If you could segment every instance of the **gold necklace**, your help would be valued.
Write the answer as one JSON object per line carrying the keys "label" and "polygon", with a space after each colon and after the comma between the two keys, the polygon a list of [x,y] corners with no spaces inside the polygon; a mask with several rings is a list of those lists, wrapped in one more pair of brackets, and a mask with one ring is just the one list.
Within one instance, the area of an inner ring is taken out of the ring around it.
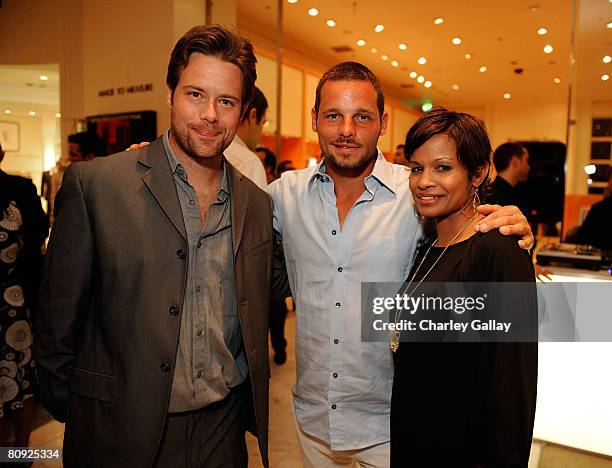
{"label": "gold necklace", "polygon": [[[446,246],[442,252],[429,269],[408,295],[406,300],[412,297],[416,290],[431,272],[450,246],[472,222],[478,215],[476,212],[473,217],[460,229]],[[396,353],[400,343],[400,335],[401,333],[397,328],[401,315],[401,309],[397,308],[394,319],[395,328],[389,331],[390,339],[390,348],[393,353]],[[405,295],[412,284],[416,276],[432,248],[437,242],[437,237],[429,247],[411,278],[406,286],[401,288],[398,292],[399,295]]]}

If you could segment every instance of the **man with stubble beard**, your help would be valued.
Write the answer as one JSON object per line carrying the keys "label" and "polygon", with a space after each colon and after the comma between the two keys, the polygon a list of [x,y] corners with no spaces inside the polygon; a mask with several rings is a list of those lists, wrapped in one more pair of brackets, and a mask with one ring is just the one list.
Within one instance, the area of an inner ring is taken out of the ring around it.
{"label": "man with stubble beard", "polygon": [[36,352],[43,401],[55,418],[66,423],[63,455],[65,467],[153,467],[247,466],[245,429],[258,435],[263,464],[267,467],[268,393],[269,370],[267,344],[268,316],[273,257],[272,207],[268,195],[224,160],[223,153],[234,137],[242,115],[249,102],[256,77],[255,58],[251,44],[222,27],[197,26],[178,41],[169,60],[167,79],[171,128],[153,143],[138,150],[69,166],[57,200],[56,219],[48,251],[37,322]]}
{"label": "man with stubble beard", "polygon": [[[294,410],[303,461],[306,467],[332,467],[357,463],[361,466],[386,467],[390,463],[389,440],[389,424],[393,370],[392,356],[388,343],[361,342],[360,305],[362,282],[403,282],[410,269],[421,227],[414,217],[406,167],[388,163],[377,148],[378,137],[386,132],[388,116],[384,109],[384,97],[378,80],[368,68],[355,62],[345,62],[330,68],[319,81],[312,113],[312,129],[317,132],[323,159],[316,167],[285,173],[267,188],[274,200],[274,226],[282,238],[289,278],[296,307],[296,356],[297,380],[294,389]],[[533,240],[528,224],[517,208],[483,205],[478,211],[490,215],[477,226],[483,231],[503,226],[501,233],[522,235],[521,246],[529,246]]]}

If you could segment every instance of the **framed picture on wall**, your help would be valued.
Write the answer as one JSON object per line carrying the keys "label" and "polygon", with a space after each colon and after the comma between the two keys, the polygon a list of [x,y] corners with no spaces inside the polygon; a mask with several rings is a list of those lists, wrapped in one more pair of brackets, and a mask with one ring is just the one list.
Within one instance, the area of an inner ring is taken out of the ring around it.
{"label": "framed picture on wall", "polygon": [[0,122],[0,142],[4,151],[19,151],[19,124],[16,122]]}

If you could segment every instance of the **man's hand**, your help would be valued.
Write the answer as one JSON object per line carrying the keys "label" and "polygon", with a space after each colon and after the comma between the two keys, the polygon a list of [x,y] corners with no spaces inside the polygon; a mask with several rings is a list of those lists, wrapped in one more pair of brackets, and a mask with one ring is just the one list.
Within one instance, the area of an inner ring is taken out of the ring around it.
{"label": "man's hand", "polygon": [[492,229],[499,228],[500,233],[504,235],[513,235],[522,236],[518,243],[521,248],[529,249],[533,246],[534,238],[531,228],[522,212],[515,205],[502,206],[485,204],[477,207],[477,212],[486,216],[486,217],[474,226],[475,231],[486,232]]}
{"label": "man's hand", "polygon": [[138,143],[130,145],[125,151],[129,151],[142,148],[150,144],[150,143],[145,141],[145,142]]}

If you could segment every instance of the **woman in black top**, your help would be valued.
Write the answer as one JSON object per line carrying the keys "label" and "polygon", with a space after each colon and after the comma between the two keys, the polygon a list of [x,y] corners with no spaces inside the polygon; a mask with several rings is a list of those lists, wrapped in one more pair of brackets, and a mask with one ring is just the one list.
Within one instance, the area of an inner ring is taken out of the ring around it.
{"label": "woman in black top", "polygon": [[[537,377],[537,343],[427,343],[401,342],[394,356],[395,366],[391,415],[391,466],[396,467],[412,466],[443,467],[527,467],[529,457],[535,412]],[[433,224],[432,239],[420,249],[406,284],[408,293],[421,281],[430,282],[532,282],[533,286],[524,295],[535,305],[535,278],[530,258],[513,237],[500,235],[496,229],[483,234],[475,231],[474,226],[480,219],[475,209],[488,185],[491,148],[485,127],[472,116],[439,108],[423,116],[409,131],[405,143],[405,154],[410,164],[410,185],[417,215]]]}

